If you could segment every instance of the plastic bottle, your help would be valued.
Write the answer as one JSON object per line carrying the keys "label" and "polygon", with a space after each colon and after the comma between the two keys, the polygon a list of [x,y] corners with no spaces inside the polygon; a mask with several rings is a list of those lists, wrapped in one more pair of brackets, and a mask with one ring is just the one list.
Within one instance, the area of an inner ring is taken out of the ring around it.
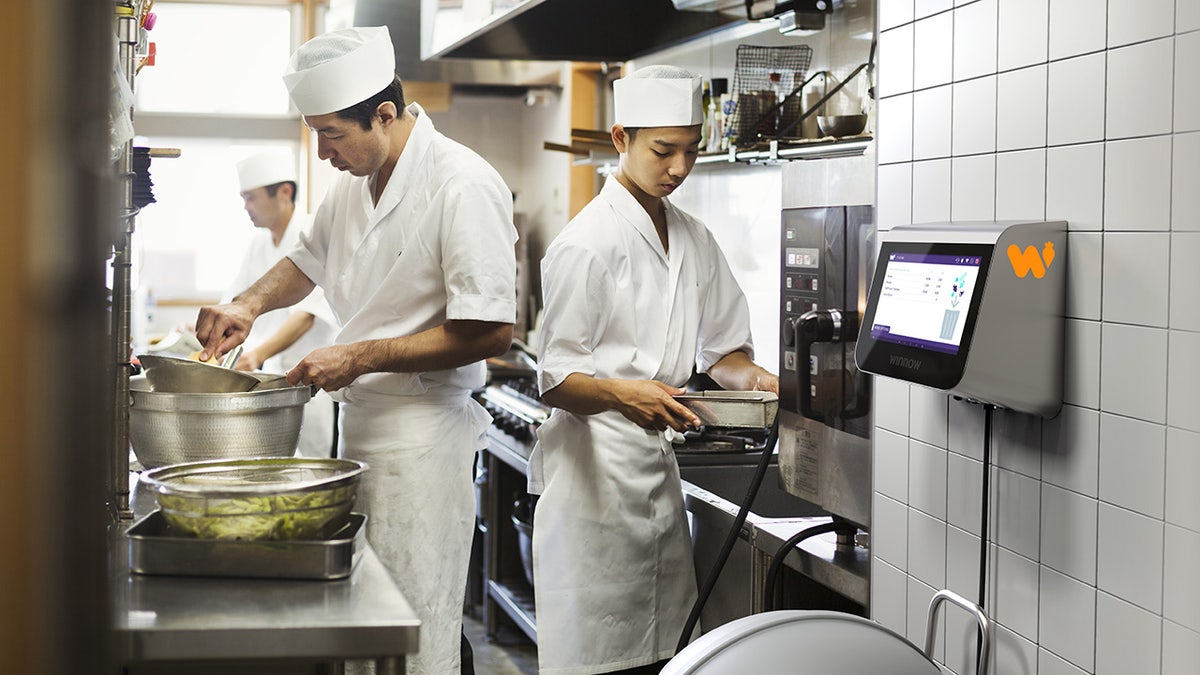
{"label": "plastic bottle", "polygon": [[710,85],[709,81],[705,80],[702,86],[702,110],[701,149],[704,149],[712,123],[712,108],[711,103],[712,99]]}

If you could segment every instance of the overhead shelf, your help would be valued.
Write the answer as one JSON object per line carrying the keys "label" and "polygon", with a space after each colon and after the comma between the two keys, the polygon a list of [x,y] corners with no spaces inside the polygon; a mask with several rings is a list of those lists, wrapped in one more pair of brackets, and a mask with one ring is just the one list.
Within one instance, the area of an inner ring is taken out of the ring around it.
{"label": "overhead shelf", "polygon": [[[873,140],[871,134],[861,134],[856,136],[803,139],[776,140],[746,148],[732,148],[729,152],[701,153],[696,163],[697,167],[735,164],[770,163],[797,160],[829,159],[862,156]],[[547,150],[569,152],[574,156],[573,165],[593,165],[603,172],[610,171],[617,161],[618,156],[610,141],[604,142],[595,137],[596,132],[573,129],[570,144],[546,142],[542,146]]]}

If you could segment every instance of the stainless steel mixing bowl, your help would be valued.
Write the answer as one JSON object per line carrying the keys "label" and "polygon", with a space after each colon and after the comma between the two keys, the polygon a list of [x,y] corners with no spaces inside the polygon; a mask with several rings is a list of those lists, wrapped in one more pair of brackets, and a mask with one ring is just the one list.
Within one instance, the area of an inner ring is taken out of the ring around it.
{"label": "stainless steel mixing bowl", "polygon": [[260,382],[250,373],[192,360],[181,358],[144,354],[137,356],[151,389],[158,392],[181,393],[225,393],[249,391]]}
{"label": "stainless steel mixing bowl", "polygon": [[[170,464],[203,460],[257,457],[286,457],[294,454],[299,438],[304,406],[312,398],[308,386],[291,386],[284,382],[264,383],[264,389],[240,393],[176,393],[152,391],[144,375],[130,378],[130,403],[129,414],[130,440],[138,462],[148,469]],[[263,374],[260,379],[273,377]]]}
{"label": "stainless steel mixing bowl", "polygon": [[280,540],[315,538],[335,530],[345,523],[355,500],[360,476],[368,468],[365,463],[353,460],[324,458],[320,459],[291,457],[206,461],[172,465],[145,472],[140,478],[155,493],[164,518],[177,533],[209,539]]}

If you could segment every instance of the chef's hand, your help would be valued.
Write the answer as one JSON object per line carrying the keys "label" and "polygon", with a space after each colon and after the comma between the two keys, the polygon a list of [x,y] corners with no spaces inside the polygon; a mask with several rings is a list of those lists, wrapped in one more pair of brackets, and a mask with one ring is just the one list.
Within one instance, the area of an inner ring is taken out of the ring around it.
{"label": "chef's hand", "polygon": [[207,361],[215,356],[221,356],[245,340],[249,333],[255,317],[247,308],[237,303],[230,303],[221,305],[202,307],[199,313],[196,325],[196,336],[203,347],[200,357],[200,361]]}
{"label": "chef's hand", "polygon": [[310,353],[286,373],[287,380],[294,385],[314,385],[323,390],[332,392],[344,388],[367,371],[356,364],[358,360],[351,356],[351,345],[334,345],[317,349]]}
{"label": "chef's hand", "polygon": [[655,431],[663,431],[669,428],[682,432],[690,428],[697,428],[701,426],[701,420],[691,411],[672,397],[685,393],[685,389],[669,386],[658,381],[646,380],[609,380],[608,385],[617,402],[615,409],[632,422],[645,429]]}
{"label": "chef's hand", "polygon": [[760,368],[760,373],[755,376],[755,380],[751,390],[756,391],[767,391],[779,395],[779,380],[778,376],[764,369]]}
{"label": "chef's hand", "polygon": [[235,369],[241,371],[253,371],[258,370],[263,366],[263,361],[254,350],[245,350],[238,360]]}

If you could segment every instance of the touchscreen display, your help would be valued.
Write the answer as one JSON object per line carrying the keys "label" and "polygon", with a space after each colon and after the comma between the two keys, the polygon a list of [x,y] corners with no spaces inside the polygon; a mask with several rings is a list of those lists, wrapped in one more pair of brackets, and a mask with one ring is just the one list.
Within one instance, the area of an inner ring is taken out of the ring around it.
{"label": "touchscreen display", "polygon": [[899,251],[886,252],[885,266],[870,331],[871,337],[877,340],[957,355],[962,343],[968,311],[979,288],[981,265],[985,264],[983,256]]}

